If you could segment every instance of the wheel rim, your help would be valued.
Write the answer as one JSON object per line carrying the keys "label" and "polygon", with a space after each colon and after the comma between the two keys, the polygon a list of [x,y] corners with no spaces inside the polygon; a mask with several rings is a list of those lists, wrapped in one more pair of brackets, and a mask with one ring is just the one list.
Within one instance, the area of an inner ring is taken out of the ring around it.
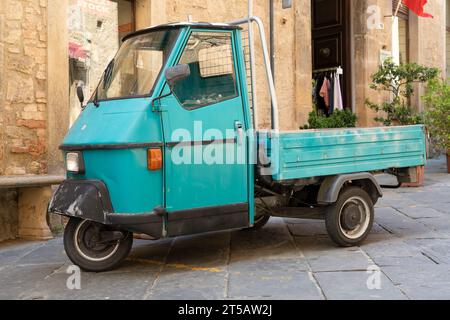
{"label": "wheel rim", "polygon": [[98,232],[106,227],[101,224],[86,220],[83,220],[77,227],[74,234],[74,240],[75,248],[80,255],[84,258],[90,261],[96,262],[100,262],[108,259],[116,253],[118,249],[120,244],[120,240],[119,240],[104,244],[96,242],[99,240]]}
{"label": "wheel rim", "polygon": [[371,214],[370,213],[370,208],[366,201],[363,198],[356,196],[350,198],[345,201],[340,210],[339,219],[339,227],[341,231],[347,238],[352,239],[357,239],[364,235],[368,228],[369,227]]}

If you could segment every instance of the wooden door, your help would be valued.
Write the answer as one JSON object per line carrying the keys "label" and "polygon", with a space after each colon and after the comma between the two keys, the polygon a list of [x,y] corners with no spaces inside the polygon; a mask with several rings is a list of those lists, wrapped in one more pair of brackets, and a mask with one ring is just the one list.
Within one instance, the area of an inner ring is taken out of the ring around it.
{"label": "wooden door", "polygon": [[312,0],[312,51],[313,71],[320,69],[331,68],[341,66],[344,70],[344,74],[341,78],[341,83],[343,94],[343,100],[345,108],[351,108],[351,65],[350,54],[351,50],[350,43],[350,0]]}

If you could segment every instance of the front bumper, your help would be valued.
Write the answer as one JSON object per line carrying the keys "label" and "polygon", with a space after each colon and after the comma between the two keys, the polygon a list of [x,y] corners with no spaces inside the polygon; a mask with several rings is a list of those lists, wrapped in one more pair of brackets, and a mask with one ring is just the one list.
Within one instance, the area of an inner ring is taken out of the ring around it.
{"label": "front bumper", "polygon": [[48,212],[61,215],[89,220],[116,227],[125,230],[133,232],[144,233],[155,238],[160,238],[163,234],[165,211],[163,208],[156,208],[150,212],[134,214],[115,213],[112,204],[108,190],[106,186],[102,181],[96,180],[68,180],[63,181],[54,194],[49,204]]}

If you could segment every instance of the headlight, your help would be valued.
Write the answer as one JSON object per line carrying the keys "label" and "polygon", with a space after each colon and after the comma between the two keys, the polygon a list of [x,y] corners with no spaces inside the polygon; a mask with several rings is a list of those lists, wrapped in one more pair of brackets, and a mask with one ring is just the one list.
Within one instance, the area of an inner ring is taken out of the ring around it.
{"label": "headlight", "polygon": [[77,173],[84,173],[84,165],[83,161],[82,154],[81,152],[70,152],[66,154],[66,169],[68,172]]}

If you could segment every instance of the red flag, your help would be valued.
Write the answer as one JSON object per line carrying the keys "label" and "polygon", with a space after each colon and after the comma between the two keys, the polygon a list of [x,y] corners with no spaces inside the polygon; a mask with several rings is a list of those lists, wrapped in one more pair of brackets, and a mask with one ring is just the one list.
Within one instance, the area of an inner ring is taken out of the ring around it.
{"label": "red flag", "polygon": [[429,17],[433,18],[434,17],[430,14],[424,12],[424,6],[426,5],[427,1],[428,0],[403,0],[404,6],[405,4],[408,8],[419,16],[424,17]]}

